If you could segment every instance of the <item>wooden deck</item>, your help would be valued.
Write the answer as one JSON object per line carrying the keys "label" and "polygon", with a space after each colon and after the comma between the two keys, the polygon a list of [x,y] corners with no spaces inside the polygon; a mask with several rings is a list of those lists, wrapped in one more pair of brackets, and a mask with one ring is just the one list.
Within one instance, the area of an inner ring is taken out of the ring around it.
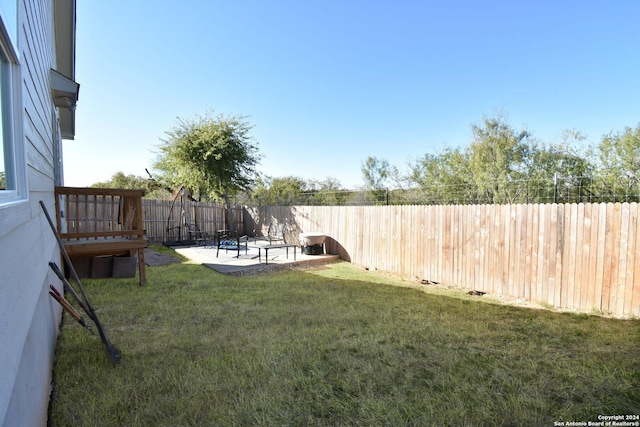
{"label": "wooden deck", "polygon": [[55,187],[55,194],[57,227],[66,250],[75,265],[75,260],[108,255],[134,257],[137,253],[140,285],[146,284],[144,249],[148,246],[143,226],[142,198],[145,190],[134,190],[91,188]]}

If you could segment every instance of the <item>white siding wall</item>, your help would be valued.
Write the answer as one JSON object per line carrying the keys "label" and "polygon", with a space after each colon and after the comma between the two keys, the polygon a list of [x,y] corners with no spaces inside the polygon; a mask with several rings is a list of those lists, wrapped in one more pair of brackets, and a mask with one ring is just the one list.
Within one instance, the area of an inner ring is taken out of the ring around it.
{"label": "white siding wall", "polygon": [[37,426],[46,425],[47,410],[51,381],[51,370],[61,312],[48,295],[48,286],[59,282],[50,271],[47,263],[52,260],[59,263],[59,254],[54,237],[40,209],[39,201],[44,200],[51,214],[55,215],[53,194],[54,180],[53,160],[54,144],[60,144],[52,138],[52,118],[54,114],[49,85],[49,68],[55,68],[52,0],[20,0],[19,5],[19,43],[20,65],[23,85],[22,104],[24,108],[23,135],[26,151],[28,192],[28,200],[0,208],[0,426]]}

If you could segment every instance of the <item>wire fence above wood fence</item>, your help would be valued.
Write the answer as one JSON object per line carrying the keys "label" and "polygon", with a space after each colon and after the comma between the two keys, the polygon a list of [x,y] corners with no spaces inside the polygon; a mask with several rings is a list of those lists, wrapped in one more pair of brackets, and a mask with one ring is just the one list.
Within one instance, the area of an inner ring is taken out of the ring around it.
{"label": "wire fence above wood fence", "polygon": [[353,190],[324,190],[288,191],[282,194],[270,193],[247,199],[245,204],[261,206],[293,206],[297,205],[318,206],[401,205],[461,205],[502,204],[559,203],[609,203],[640,202],[640,182],[633,176],[618,177],[605,180],[591,176],[564,176],[557,174],[551,177],[475,183],[458,177],[445,182],[402,189],[389,189],[385,188]]}

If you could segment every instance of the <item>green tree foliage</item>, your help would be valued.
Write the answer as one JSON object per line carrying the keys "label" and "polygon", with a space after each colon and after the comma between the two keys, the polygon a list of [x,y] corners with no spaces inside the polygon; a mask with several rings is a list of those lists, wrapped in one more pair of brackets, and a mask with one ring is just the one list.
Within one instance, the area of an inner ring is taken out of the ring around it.
{"label": "green tree foliage", "polygon": [[538,144],[532,152],[532,162],[528,171],[528,188],[530,192],[527,200],[538,201],[545,201],[570,202],[582,200],[584,193],[589,193],[590,176],[593,172],[593,167],[584,154],[580,153],[576,145],[582,144],[586,137],[579,132],[574,130],[564,130],[560,142],[548,144]]}
{"label": "green tree foliage", "polygon": [[380,203],[385,201],[385,196],[387,192],[388,185],[391,174],[391,166],[387,160],[369,156],[361,166],[361,170],[366,191],[367,189],[370,194],[370,198],[373,203]]}
{"label": "green tree foliage", "polygon": [[[197,116],[191,119],[178,119],[173,128],[166,132],[166,137],[160,146],[160,157],[153,167],[161,173],[158,180],[170,188],[184,186],[199,197],[210,197],[224,200],[229,209],[231,205],[231,197],[239,192],[250,190],[255,180],[256,167],[259,162],[257,143],[249,133],[253,127],[245,121],[245,117],[219,115],[214,117],[209,113],[203,116]],[[228,215],[228,228],[233,230],[230,215]]]}
{"label": "green tree foliage", "polygon": [[252,197],[259,205],[267,206],[270,205],[289,205],[296,204],[300,197],[301,193],[305,192],[307,188],[306,182],[300,178],[292,176],[287,177],[278,177],[274,178],[270,177],[258,178]]}
{"label": "green tree foliage", "polygon": [[625,175],[629,174],[636,175],[640,175],[640,124],[634,129],[627,126],[623,132],[613,132],[603,137],[601,142],[598,147],[599,153],[599,164],[600,168],[609,170],[618,175]]}
{"label": "green tree foliage", "polygon": [[501,114],[494,117],[484,117],[482,125],[472,125],[473,139],[470,147],[469,160],[469,168],[471,172],[473,181],[482,199],[486,200],[490,203],[506,203],[513,202],[516,195],[512,190],[511,182],[525,179],[527,175],[527,170],[531,163],[531,135],[526,131],[514,130]]}
{"label": "green tree foliage", "polygon": [[167,198],[170,194],[170,193],[157,185],[153,180],[132,174],[126,175],[120,171],[114,174],[109,181],[95,183],[90,186],[96,188],[134,189],[145,189],[145,198],[154,198],[158,199]]}
{"label": "green tree foliage", "polygon": [[160,148],[161,155],[153,167],[161,173],[158,180],[171,188],[185,186],[201,197],[210,197],[223,199],[239,191],[250,189],[255,180],[256,166],[259,161],[257,143],[249,134],[253,126],[244,121],[244,117],[232,116],[227,117],[220,115],[213,117],[209,114],[189,119],[178,119],[174,127],[165,133],[167,137],[163,139]]}
{"label": "green tree foliage", "polygon": [[562,177],[564,199],[559,201],[580,201],[580,191],[589,191],[582,177],[593,173],[593,166],[575,147],[586,139],[578,131],[564,131],[560,142],[545,144],[535,140],[528,131],[514,129],[502,114],[494,117],[484,117],[482,124],[472,126],[473,139],[471,145],[464,149],[445,149],[439,154],[427,154],[411,165],[408,179],[413,183],[421,203],[521,203],[546,202],[554,200],[554,177]]}
{"label": "green tree foliage", "polygon": [[348,195],[342,187],[341,183],[336,179],[332,177],[328,177],[324,180],[320,181],[313,180],[308,182],[309,190],[307,200],[307,204],[314,205],[342,205],[346,202]]}
{"label": "green tree foliage", "polygon": [[427,154],[410,166],[409,180],[417,185],[419,189],[419,198],[427,203],[453,203],[461,199],[473,200],[475,193],[469,159],[469,152],[458,149],[445,149],[439,155]]}
{"label": "green tree foliage", "polygon": [[501,114],[494,117],[484,117],[482,125],[472,125],[473,141],[467,149],[445,149],[439,155],[427,154],[410,166],[409,180],[421,190],[421,198],[427,203],[459,203],[463,201],[467,203],[507,203],[515,201],[518,194],[512,183],[526,179],[529,167],[532,163],[533,145],[529,132],[515,130]]}
{"label": "green tree foliage", "polygon": [[306,181],[301,178],[293,176],[285,177],[264,177],[258,178],[250,201],[262,206],[271,205],[279,205],[283,206],[298,205],[340,205],[344,204],[348,194],[343,190],[339,181],[334,178],[329,177],[322,181],[312,180]]}
{"label": "green tree foliage", "polygon": [[105,188],[128,189],[147,189],[149,186],[149,180],[142,177],[131,174],[126,176],[121,170],[112,175],[111,179],[107,181],[95,183],[90,186],[93,188]]}
{"label": "green tree foliage", "polygon": [[[635,129],[626,127],[623,132],[612,132],[604,136],[596,149],[597,163],[597,171],[594,186],[607,193],[609,199],[616,200],[623,198],[627,200],[638,201],[639,192],[638,187],[640,183],[640,124]],[[631,199],[627,196],[632,195]]]}
{"label": "green tree foliage", "polygon": [[6,182],[5,173],[6,172],[2,171],[0,173],[0,189],[5,189],[6,187]]}
{"label": "green tree foliage", "polygon": [[593,168],[584,155],[577,150],[575,145],[582,143],[586,138],[580,132],[573,130],[565,130],[562,134],[561,141],[554,144],[538,144],[532,151],[532,162],[528,169],[528,177],[548,179],[555,174],[578,177],[588,175],[593,172]]}

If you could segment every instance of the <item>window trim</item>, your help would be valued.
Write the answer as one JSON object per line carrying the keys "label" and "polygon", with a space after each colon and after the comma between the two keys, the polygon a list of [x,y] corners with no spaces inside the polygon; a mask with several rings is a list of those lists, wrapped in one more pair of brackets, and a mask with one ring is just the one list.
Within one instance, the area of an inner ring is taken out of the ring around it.
{"label": "window trim", "polygon": [[[3,140],[2,148],[5,149],[5,178],[7,183],[13,182],[12,189],[0,190],[0,206],[7,204],[26,200],[28,195],[26,173],[27,169],[22,122],[21,71],[19,57],[15,50],[13,41],[4,23],[3,17],[0,15],[0,52],[3,71],[0,83],[0,89],[3,93],[0,111],[2,115],[3,127],[1,136]],[[8,141],[8,150],[4,147]]]}

